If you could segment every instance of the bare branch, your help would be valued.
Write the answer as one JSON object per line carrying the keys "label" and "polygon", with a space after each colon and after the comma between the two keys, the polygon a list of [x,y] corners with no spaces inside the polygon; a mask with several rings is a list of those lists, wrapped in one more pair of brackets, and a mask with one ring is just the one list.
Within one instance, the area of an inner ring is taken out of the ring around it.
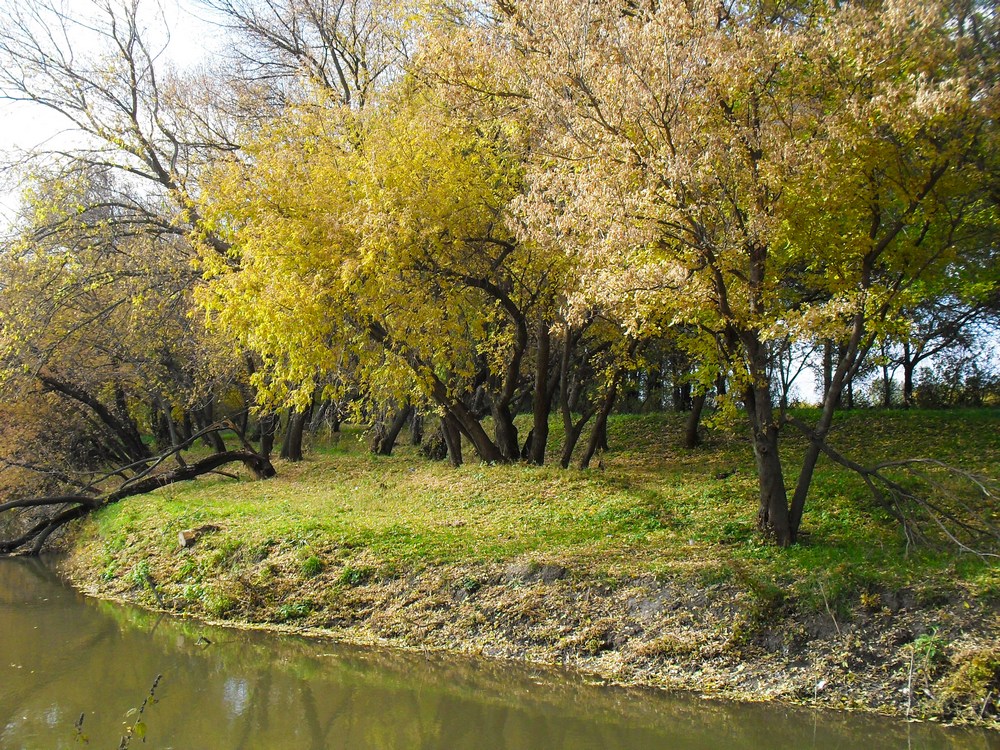
{"label": "bare branch", "polygon": [[872,467],[866,467],[846,457],[833,448],[803,421],[791,415],[786,415],[785,421],[799,429],[831,459],[861,476],[877,502],[898,520],[909,544],[922,544],[930,546],[950,545],[964,552],[983,557],[1000,557],[1000,530],[981,509],[995,503],[1000,489],[997,482],[933,458],[914,458],[882,462]]}

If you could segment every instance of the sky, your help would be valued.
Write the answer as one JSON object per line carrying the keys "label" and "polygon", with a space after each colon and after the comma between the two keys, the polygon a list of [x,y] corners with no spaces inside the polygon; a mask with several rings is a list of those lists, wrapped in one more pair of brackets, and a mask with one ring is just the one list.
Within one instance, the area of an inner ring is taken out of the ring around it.
{"label": "sky", "polygon": [[[150,27],[157,30],[164,21],[170,32],[170,41],[164,53],[170,64],[180,68],[197,65],[206,59],[221,46],[222,34],[206,20],[210,14],[194,0],[141,0],[151,14]],[[0,152],[7,153],[21,149],[32,149],[72,140],[72,134],[67,131],[67,121],[46,107],[30,103],[13,102],[0,99]],[[0,182],[0,226],[10,222],[18,201],[17,187]],[[0,0],[0,25],[11,7],[24,0]],[[75,10],[89,5],[85,0],[72,0],[71,7]],[[152,14],[162,11],[162,21],[153,20]]]}

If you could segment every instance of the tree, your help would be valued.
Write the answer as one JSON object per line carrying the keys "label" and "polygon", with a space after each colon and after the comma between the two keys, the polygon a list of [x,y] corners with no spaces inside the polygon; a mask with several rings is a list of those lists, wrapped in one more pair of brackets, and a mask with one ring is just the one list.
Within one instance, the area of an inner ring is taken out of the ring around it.
{"label": "tree", "polygon": [[[242,462],[255,479],[261,480],[275,476],[275,471],[270,462],[247,445],[241,450],[217,453],[188,464],[179,459],[180,466],[171,470],[161,470],[161,465],[172,456],[177,456],[205,433],[199,433],[184,443],[159,454],[104,473],[97,473],[87,481],[74,480],[72,492],[41,496],[28,496],[0,502],[0,514],[8,515],[20,512],[41,513],[41,517],[29,516],[26,528],[14,532],[8,539],[0,539],[0,557],[24,551],[28,555],[38,555],[49,538],[66,524],[99,509],[137,495],[148,493],[177,482],[191,480],[235,462]],[[219,425],[212,425],[208,431],[216,431],[223,428]]]}
{"label": "tree", "polygon": [[[819,449],[829,431],[837,399],[879,335],[895,327],[922,280],[948,272],[969,226],[996,225],[995,206],[983,196],[992,181],[990,154],[995,153],[996,57],[990,37],[968,29],[991,29],[992,17],[977,9],[959,19],[947,5],[892,2],[863,5],[667,2],[649,5],[590,2],[582,14],[577,3],[556,0],[545,4],[494,4],[496,23],[470,25],[473,48],[492,72],[485,79],[496,95],[521,99],[537,139],[535,168],[526,174],[531,192],[521,205],[526,237],[568,254],[588,270],[579,296],[585,304],[647,311],[702,332],[692,352],[702,361],[721,360],[733,380],[748,420],[759,480],[759,524],[784,545],[795,541]],[[844,341],[791,501],[788,496],[778,447],[782,420],[771,399],[771,341]]]}
{"label": "tree", "polygon": [[[96,199],[96,204],[80,203],[73,224],[76,232],[93,232],[96,245],[110,237],[146,237],[153,248],[167,248],[176,265],[172,272],[186,279],[185,297],[201,279],[192,269],[192,237],[228,263],[234,263],[230,246],[202,220],[197,207],[202,172],[222,155],[239,151],[236,133],[247,132],[276,110],[271,82],[242,75],[240,69],[176,69],[165,54],[170,35],[157,4],[141,1],[86,0],[69,7],[55,0],[32,0],[8,7],[0,37],[0,97],[45,108],[61,117],[69,129],[56,140],[22,154],[12,166],[28,179],[81,184],[100,172],[108,175],[100,195],[77,194],[78,200]],[[213,421],[214,397],[195,405],[167,392],[199,388],[184,359],[168,358],[161,364],[173,374],[160,381],[165,394],[151,405],[161,438],[175,442],[183,437],[187,422],[203,426]],[[220,364],[220,381],[232,376],[232,365],[259,366],[241,352]],[[159,294],[154,284],[143,298],[149,301]],[[205,437],[220,449],[218,434],[209,433]],[[242,372],[239,387],[246,391],[246,372]],[[178,285],[171,283],[164,292],[174,294]],[[264,424],[275,421],[265,414]],[[261,430],[270,440],[271,430]]]}
{"label": "tree", "polygon": [[[335,395],[337,382],[356,380],[371,403],[434,403],[486,461],[515,461],[523,452],[512,420],[537,383],[544,381],[543,415],[551,399],[546,320],[563,261],[518,242],[505,224],[506,204],[519,187],[518,132],[500,123],[449,117],[423,86],[402,86],[382,104],[358,110],[341,103],[323,101],[291,110],[248,149],[244,158],[219,171],[206,211],[230,228],[242,265],[236,273],[221,264],[209,267],[213,282],[203,300],[216,322],[261,356],[265,364],[257,383],[272,403],[305,407],[318,385]],[[496,431],[490,438],[480,422],[490,412]],[[530,368],[531,349],[542,352],[536,373]],[[267,310],[246,304],[253,299],[270,299]]]}
{"label": "tree", "polygon": [[[99,452],[126,464],[150,456],[141,429],[157,431],[155,421],[164,420],[167,446],[182,442],[177,419],[190,416],[198,428],[214,422],[213,404],[230,393],[240,369],[224,362],[219,345],[191,318],[193,274],[186,245],[177,236],[124,231],[108,195],[116,192],[107,169],[76,173],[74,182],[63,176],[40,182],[27,198],[26,214],[16,236],[0,249],[4,281],[0,302],[0,383],[7,404],[34,397],[39,388],[51,392],[99,426],[104,446]],[[225,450],[220,440],[215,440],[216,450]]]}
{"label": "tree", "polygon": [[23,167],[56,158],[67,174],[79,169],[110,169],[117,173],[114,184],[121,192],[103,197],[117,209],[120,220],[145,231],[181,236],[194,229],[218,252],[223,253],[229,248],[201,224],[196,205],[198,173],[216,154],[237,148],[218,119],[189,105],[180,98],[187,89],[180,75],[167,72],[161,58],[169,36],[161,25],[159,33],[150,30],[146,23],[158,21],[154,12],[148,12],[141,0],[88,0],[74,5],[72,14],[54,0],[32,0],[9,7],[0,36],[0,95],[5,99],[44,107],[62,117],[79,139],[71,146],[27,153]]}
{"label": "tree", "polygon": [[954,349],[970,349],[974,340],[984,334],[984,326],[988,337],[988,309],[982,301],[975,300],[970,303],[957,298],[942,295],[926,300],[914,310],[910,317],[910,326],[896,347],[896,356],[892,361],[900,366],[903,374],[902,391],[902,403],[906,408],[914,405],[915,374],[919,365]]}
{"label": "tree", "polygon": [[360,110],[400,74],[412,41],[407,30],[408,8],[393,0],[202,0],[205,6],[214,10],[237,32],[237,56],[245,77],[269,82],[278,100],[291,105],[303,97],[302,88],[314,87],[345,106]]}

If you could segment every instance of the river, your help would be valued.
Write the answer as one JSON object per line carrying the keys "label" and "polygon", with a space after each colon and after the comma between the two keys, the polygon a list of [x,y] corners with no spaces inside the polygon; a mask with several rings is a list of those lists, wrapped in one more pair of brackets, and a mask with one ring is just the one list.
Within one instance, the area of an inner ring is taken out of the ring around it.
{"label": "river", "polygon": [[117,748],[125,725],[137,722],[128,712],[142,704],[158,674],[163,676],[143,714],[145,742],[134,736],[132,750],[326,749],[375,750],[501,750],[623,750],[796,749],[865,750],[1000,749],[1000,733],[945,728],[860,715],[768,705],[743,705],[652,691],[608,688],[560,671],[457,657],[351,647],[323,640],[206,626],[196,621],[163,617],[134,608],[87,599],[59,581],[43,561],[0,559],[0,749]]}

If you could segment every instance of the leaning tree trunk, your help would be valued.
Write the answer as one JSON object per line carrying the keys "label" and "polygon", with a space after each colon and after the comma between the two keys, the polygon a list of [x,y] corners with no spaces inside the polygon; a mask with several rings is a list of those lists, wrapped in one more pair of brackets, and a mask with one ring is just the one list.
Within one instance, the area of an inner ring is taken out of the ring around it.
{"label": "leaning tree trunk", "polygon": [[815,439],[807,445],[790,508],[790,521],[792,529],[796,532],[801,522],[808,493],[822,446],[832,426],[835,412],[839,405],[842,391],[850,382],[871,346],[873,340],[871,336],[866,336],[864,313],[860,312],[855,315],[850,339],[831,375],[830,384],[824,396],[823,407],[817,424],[814,429]]}
{"label": "leaning tree trunk", "polygon": [[601,451],[606,452],[610,450],[608,434],[608,419],[605,418],[595,426],[597,443],[597,449]]}
{"label": "leaning tree trunk", "polygon": [[[446,408],[452,424],[458,432],[468,438],[479,458],[486,463],[504,463],[508,461],[499,447],[491,440],[477,417],[460,400],[448,399],[438,404],[443,404]],[[457,445],[460,449],[460,440]]]}
{"label": "leaning tree trunk", "polygon": [[382,430],[381,434],[377,436],[375,443],[373,452],[379,455],[390,456],[400,433],[408,420],[413,410],[412,405],[406,405],[396,411],[392,421],[389,425]]}
{"label": "leaning tree trunk", "polygon": [[112,446],[113,451],[125,462],[148,458],[151,454],[143,442],[135,422],[129,417],[124,393],[119,386],[115,388],[116,409],[111,409],[84,389],[43,370],[36,375],[44,388],[59,394],[88,408],[111,434],[116,445]]}
{"label": "leaning tree trunk", "polygon": [[[229,463],[242,462],[258,480],[275,476],[274,466],[264,456],[248,450],[217,453],[191,464],[183,464],[167,472],[153,473],[154,469],[162,464],[171,456],[186,448],[200,435],[196,435],[183,445],[173,447],[168,451],[140,462],[144,468],[138,475],[131,477],[112,490],[102,494],[88,487],[94,494],[62,495],[26,498],[0,503],[0,513],[27,508],[50,508],[54,510],[52,515],[37,521],[26,531],[15,538],[0,541],[0,555],[19,554],[38,555],[52,534],[67,523],[85,516],[95,510],[136,495],[144,494],[177,482],[189,480],[214,471]],[[129,469],[137,468],[135,464],[104,476],[121,476]]]}
{"label": "leaning tree trunk", "polygon": [[691,409],[686,420],[684,446],[689,449],[693,449],[701,443],[699,429],[701,418],[706,401],[706,392],[700,392],[693,397]]}
{"label": "leaning tree trunk", "polygon": [[615,373],[603,400],[586,449],[580,463],[580,469],[587,469],[598,448],[607,449],[607,421],[616,400],[619,383],[624,371],[619,368]]}
{"label": "leaning tree trunk", "polygon": [[[451,424],[459,429],[463,435],[467,437],[481,460],[487,463],[503,463],[508,461],[500,449],[487,435],[478,417],[458,398],[454,398],[445,384],[437,375],[433,367],[427,363],[415,352],[411,350],[404,344],[393,339],[387,330],[372,322],[367,330],[373,340],[402,357],[417,376],[428,381],[431,397],[452,419]],[[514,459],[519,454],[515,450]]]}
{"label": "leaning tree trunk", "polygon": [[565,469],[569,467],[572,460],[572,456],[584,428],[589,420],[593,415],[596,410],[589,406],[584,412],[580,419],[575,423],[570,419],[568,424],[564,418],[565,432],[563,449],[560,461],[560,466]]}

